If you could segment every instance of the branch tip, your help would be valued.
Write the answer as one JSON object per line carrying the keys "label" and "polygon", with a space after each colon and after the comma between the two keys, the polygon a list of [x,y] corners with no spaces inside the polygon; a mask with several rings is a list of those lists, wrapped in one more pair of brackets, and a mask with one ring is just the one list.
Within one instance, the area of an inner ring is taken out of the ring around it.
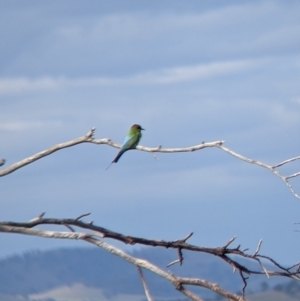
{"label": "branch tip", "polygon": [[177,263],[180,263],[180,261],[181,260],[177,259],[173,261],[167,265],[165,266],[168,267],[169,267]]}
{"label": "branch tip", "polygon": [[262,240],[261,238],[258,244],[257,248],[254,254],[254,257],[257,256],[258,252],[259,253],[261,245],[262,245]]}
{"label": "branch tip", "polygon": [[96,129],[96,127],[92,127],[94,128],[91,128],[89,132],[85,135],[87,138],[92,138]]}
{"label": "branch tip", "polygon": [[29,220],[30,223],[35,222],[36,222],[42,219],[42,218],[45,214],[45,212],[42,212],[38,217],[32,218],[34,219]]}
{"label": "branch tip", "polygon": [[75,232],[73,228],[69,225],[67,224],[62,224],[72,232]]}
{"label": "branch tip", "polygon": [[138,273],[142,282],[145,293],[146,296],[148,301],[153,301],[152,297],[151,296],[150,291],[147,284],[143,274],[142,270],[140,266],[137,266]]}
{"label": "branch tip", "polygon": [[92,213],[85,213],[87,214],[83,214],[77,217],[75,220],[78,221],[82,218],[90,215]]}
{"label": "branch tip", "polygon": [[225,245],[224,248],[226,249],[236,238],[236,236],[235,236],[229,240]]}
{"label": "branch tip", "polygon": [[190,233],[189,233],[186,237],[181,240],[184,242],[185,242],[195,233],[192,232]]}

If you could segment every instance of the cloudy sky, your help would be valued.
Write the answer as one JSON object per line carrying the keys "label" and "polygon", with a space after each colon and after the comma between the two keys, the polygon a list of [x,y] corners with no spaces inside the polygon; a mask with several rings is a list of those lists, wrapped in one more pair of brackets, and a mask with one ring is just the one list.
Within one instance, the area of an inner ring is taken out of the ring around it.
{"label": "cloudy sky", "polygon": [[[109,138],[121,144],[130,126],[136,122],[145,128],[141,146],[186,147],[206,141],[224,140],[227,147],[243,155],[272,165],[300,154],[299,130],[300,126],[300,1],[143,1],[139,0],[123,1],[32,1],[12,0],[0,2],[0,140],[0,157],[7,159],[6,167],[53,145],[82,136],[96,126],[95,138]],[[295,232],[300,227],[293,224],[300,221],[300,200],[294,197],[283,182],[267,170],[241,161],[217,149],[206,149],[193,153],[157,154],[157,162],[149,153],[134,151],[129,152],[106,172],[105,169],[117,153],[117,149],[104,145],[84,144],[60,151],[0,179],[0,220],[27,221],[45,211],[47,217],[70,218],[91,211],[94,223],[125,234],[165,240],[179,239],[194,231],[190,243],[206,246],[221,246],[236,234],[239,245],[254,251],[259,240],[263,238],[262,253],[273,257],[282,263],[294,263],[300,261],[300,233]],[[58,241],[14,235],[0,234],[0,258],[29,250],[84,245],[80,243]],[[286,175],[300,170],[300,161],[280,169]],[[300,194],[300,178],[290,181]]]}

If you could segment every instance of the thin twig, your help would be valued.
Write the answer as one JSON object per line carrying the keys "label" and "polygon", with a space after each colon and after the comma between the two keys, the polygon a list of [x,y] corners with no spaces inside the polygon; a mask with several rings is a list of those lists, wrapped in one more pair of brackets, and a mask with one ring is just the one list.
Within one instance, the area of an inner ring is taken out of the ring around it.
{"label": "thin twig", "polygon": [[145,293],[146,296],[148,301],[154,301],[154,300],[151,295],[147,284],[145,280],[144,276],[142,272],[142,270],[140,266],[137,266],[138,273],[142,282]]}
{"label": "thin twig", "polygon": [[86,214],[82,214],[75,219],[77,221],[78,221],[82,218],[90,215],[92,213],[84,213]]}
{"label": "thin twig", "polygon": [[284,161],[278,164],[273,166],[274,169],[280,167],[285,164],[292,162],[296,160],[299,160],[300,158],[300,156],[298,156],[293,158],[292,158]]}
{"label": "thin twig", "polygon": [[262,242],[262,239],[261,239],[258,244],[257,248],[254,254],[255,257],[259,252]]}

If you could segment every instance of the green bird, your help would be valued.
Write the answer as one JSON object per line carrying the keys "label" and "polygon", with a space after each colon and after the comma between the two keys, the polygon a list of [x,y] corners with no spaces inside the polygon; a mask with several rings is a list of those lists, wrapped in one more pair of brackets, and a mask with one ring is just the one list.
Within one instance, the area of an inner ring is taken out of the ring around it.
{"label": "green bird", "polygon": [[132,125],[129,131],[119,152],[112,162],[110,164],[106,169],[107,170],[112,164],[113,163],[117,163],[121,156],[127,151],[133,149],[135,149],[139,142],[142,136],[142,135],[141,131],[144,130],[140,125],[136,124]]}

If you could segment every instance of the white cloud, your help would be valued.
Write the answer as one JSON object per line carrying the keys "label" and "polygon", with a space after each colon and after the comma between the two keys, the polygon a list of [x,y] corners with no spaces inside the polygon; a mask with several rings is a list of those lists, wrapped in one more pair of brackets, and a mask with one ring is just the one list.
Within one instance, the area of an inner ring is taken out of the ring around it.
{"label": "white cloud", "polygon": [[58,121],[48,122],[36,121],[32,122],[28,121],[29,122],[23,121],[19,121],[21,122],[4,122],[0,123],[0,130],[11,131],[25,131],[32,128],[50,127],[61,126],[62,124],[63,123]]}
{"label": "white cloud", "polygon": [[135,81],[143,83],[158,84],[173,84],[188,81],[200,80],[217,77],[219,76],[248,71],[251,69],[259,67],[262,63],[262,61],[256,60],[239,60],[235,61],[230,61],[220,62],[208,64],[204,64],[193,66],[176,67],[174,68],[164,69],[158,72],[153,72],[134,77],[129,80]]}
{"label": "white cloud", "polygon": [[[250,53],[254,51],[258,53],[265,50],[274,51],[278,48],[294,46],[299,37],[298,4],[288,5],[278,2],[263,1],[262,3],[253,3],[234,5],[229,3],[226,7],[217,8],[213,7],[209,10],[203,11],[197,9],[193,12],[164,12],[153,14],[143,11],[120,13],[114,13],[106,15],[101,15],[88,21],[78,22],[74,25],[62,25],[55,30],[58,39],[62,45],[74,47],[74,45],[89,45],[89,48],[96,49],[101,53],[108,45],[112,46],[110,52],[104,51],[106,57],[117,53],[118,48],[122,45],[122,56],[127,52],[143,52],[160,50],[160,55],[171,57],[180,49],[189,50],[190,54],[197,52],[209,54],[211,52],[233,54]],[[114,59],[120,55],[114,55]],[[124,41],[128,45],[122,44]],[[145,42],[143,47],[141,42]],[[78,49],[71,50],[76,52]]]}
{"label": "white cloud", "polygon": [[35,90],[40,90],[51,89],[55,88],[59,85],[61,84],[62,80],[58,78],[47,77],[43,77],[43,78],[36,79],[22,78],[5,78],[0,80],[0,94],[18,94]]}
{"label": "white cloud", "polygon": [[292,8],[286,6],[279,3],[265,2],[259,4],[255,3],[234,5],[230,3],[227,6],[219,8],[213,7],[209,10],[196,10],[192,13],[179,11],[175,12],[148,13],[147,11],[142,11],[117,13],[113,13],[105,15],[100,15],[96,18],[93,18],[88,21],[84,19],[85,22],[75,26],[74,25],[62,26],[57,31],[58,35],[65,39],[81,42],[83,38],[85,41],[120,40],[131,39],[138,40],[142,39],[147,40],[175,31],[179,33],[183,31],[204,31],[208,29],[233,26],[243,23],[253,23],[253,18],[260,22],[271,16],[276,15],[281,13],[282,19],[287,18],[287,14],[282,14],[282,12],[290,12]]}
{"label": "white cloud", "polygon": [[291,105],[278,104],[279,103],[272,105],[270,112],[271,117],[278,123],[287,126],[295,125],[299,124],[299,107],[296,109],[290,106]]}
{"label": "white cloud", "polygon": [[112,86],[117,85],[153,85],[174,84],[191,81],[200,80],[231,74],[246,72],[253,69],[261,66],[267,61],[257,60],[235,60],[231,61],[227,61],[189,66],[184,66],[169,68],[142,73],[126,77],[112,78],[114,77],[100,77],[80,78],[74,79],[63,77],[44,77],[35,79],[23,78],[8,78],[0,79],[0,94],[17,94],[35,91],[59,89],[59,88],[68,87]]}

